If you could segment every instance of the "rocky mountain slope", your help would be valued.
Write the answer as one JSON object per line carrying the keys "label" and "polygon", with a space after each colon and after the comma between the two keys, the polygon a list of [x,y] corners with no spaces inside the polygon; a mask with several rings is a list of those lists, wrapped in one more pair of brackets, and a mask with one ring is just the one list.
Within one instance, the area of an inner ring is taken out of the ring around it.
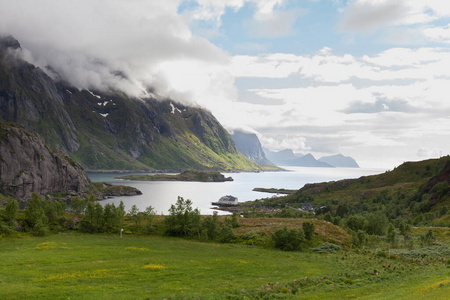
{"label": "rocky mountain slope", "polygon": [[61,81],[54,80],[41,70],[23,60],[19,42],[12,37],[0,38],[0,120],[18,123],[28,129],[39,133],[47,143],[66,153],[85,167],[92,170],[108,169],[123,170],[179,170],[187,168],[225,170],[256,170],[264,168],[248,159],[237,150],[230,136],[210,112],[198,107],[188,107],[170,99],[158,100],[154,98],[136,99],[116,91],[98,91],[80,90]]}
{"label": "rocky mountain slope", "polygon": [[81,166],[71,158],[47,146],[41,137],[36,134],[21,127],[13,123],[0,122],[0,194],[8,195],[23,200],[30,199],[33,192],[41,194],[64,192],[70,195],[83,195],[92,188],[92,184]]}
{"label": "rocky mountain slope", "polygon": [[247,133],[242,131],[234,130],[230,135],[234,142],[238,151],[245,155],[249,159],[257,163],[265,165],[274,166],[272,162],[267,159],[263,150],[260,142],[256,134],[252,133]]}

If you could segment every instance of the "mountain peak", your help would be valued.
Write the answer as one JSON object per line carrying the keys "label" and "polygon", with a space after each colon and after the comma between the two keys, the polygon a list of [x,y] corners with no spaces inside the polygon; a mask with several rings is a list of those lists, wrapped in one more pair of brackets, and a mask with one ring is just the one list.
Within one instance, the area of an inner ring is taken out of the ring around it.
{"label": "mountain peak", "polygon": [[0,36],[0,51],[4,51],[10,48],[14,50],[22,48],[19,42],[19,41],[12,36],[10,35],[6,36]]}
{"label": "mountain peak", "polygon": [[355,168],[359,168],[359,166],[355,160],[353,158],[345,156],[341,154],[337,154],[335,155],[322,157],[318,160],[328,164],[332,165],[336,167],[344,167]]}

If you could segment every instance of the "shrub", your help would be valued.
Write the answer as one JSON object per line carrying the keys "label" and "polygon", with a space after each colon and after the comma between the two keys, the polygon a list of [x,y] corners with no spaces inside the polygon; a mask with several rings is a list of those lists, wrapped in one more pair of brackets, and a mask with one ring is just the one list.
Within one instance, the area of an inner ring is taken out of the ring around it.
{"label": "shrub", "polygon": [[434,242],[436,239],[436,238],[432,229],[429,229],[427,233],[423,235],[422,234],[419,238],[422,246],[431,246]]}
{"label": "shrub", "polygon": [[48,227],[44,224],[42,220],[39,219],[35,224],[31,231],[31,234],[35,236],[44,236],[46,235],[48,231]]}
{"label": "shrub", "polygon": [[294,228],[289,230],[285,226],[283,229],[279,229],[275,231],[272,235],[272,240],[274,243],[274,247],[285,251],[290,251],[299,250],[301,246],[301,242],[304,240],[304,236],[303,232]]}
{"label": "shrub", "polygon": [[325,242],[314,248],[308,249],[311,251],[319,253],[334,253],[341,250],[341,247],[335,244],[327,242]]}
{"label": "shrub", "polygon": [[42,203],[41,199],[38,194],[34,193],[32,195],[32,199],[28,202],[28,206],[25,210],[25,220],[28,225],[30,228],[34,228],[38,222],[45,224],[47,223],[47,220],[44,211],[42,207]]}
{"label": "shrub", "polygon": [[367,221],[367,225],[366,230],[368,234],[375,235],[385,235],[386,227],[387,227],[389,222],[388,221],[387,217],[380,211],[369,215]]}
{"label": "shrub", "polygon": [[229,243],[233,242],[236,238],[236,236],[232,228],[228,226],[224,225],[226,226],[222,226],[220,230],[218,235],[219,237],[219,241],[222,243]]}
{"label": "shrub", "polygon": [[246,233],[240,238],[242,239],[244,244],[257,246],[255,245],[261,246],[266,244],[267,240],[264,235],[264,233],[252,231]]}
{"label": "shrub", "polygon": [[12,221],[16,220],[18,208],[19,208],[18,202],[14,199],[12,198],[8,198],[7,201],[7,203],[3,212],[4,215],[8,221]]}
{"label": "shrub", "polygon": [[365,220],[367,219],[362,216],[358,215],[353,215],[349,217],[348,218],[346,222],[346,226],[352,230],[356,232],[359,230],[365,230],[367,221]]}
{"label": "shrub", "polygon": [[309,241],[311,241],[314,235],[315,229],[315,224],[310,221],[305,221],[302,223],[302,227],[305,239]]}

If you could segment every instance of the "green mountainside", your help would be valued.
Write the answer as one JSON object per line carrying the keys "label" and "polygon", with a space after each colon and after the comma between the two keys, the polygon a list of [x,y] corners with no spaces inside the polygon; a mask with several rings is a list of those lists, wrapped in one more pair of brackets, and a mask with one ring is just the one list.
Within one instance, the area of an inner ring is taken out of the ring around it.
{"label": "green mountainside", "polygon": [[209,111],[201,108],[182,105],[170,99],[158,100],[154,98],[136,99],[116,91],[107,92],[80,90],[63,82],[54,80],[41,70],[21,59],[21,50],[19,42],[12,37],[0,38],[0,120],[19,123],[26,128],[40,134],[48,144],[66,153],[90,170],[175,170],[192,169],[238,171],[243,170],[259,170],[271,168],[262,166],[249,160],[237,150],[228,133]]}

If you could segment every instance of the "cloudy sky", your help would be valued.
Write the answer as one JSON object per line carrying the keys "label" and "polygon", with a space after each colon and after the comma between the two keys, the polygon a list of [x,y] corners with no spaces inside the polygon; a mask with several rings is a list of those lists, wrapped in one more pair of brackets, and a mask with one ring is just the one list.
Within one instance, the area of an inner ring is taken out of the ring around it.
{"label": "cloudy sky", "polygon": [[45,69],[49,66],[61,76],[79,88],[104,89],[119,88],[136,97],[144,97],[146,86],[153,86],[158,94],[208,108],[227,129],[242,128],[257,133],[263,145],[272,150],[292,149],[300,153],[311,153],[316,157],[339,153],[355,158],[362,167],[392,168],[405,161],[428,159],[450,154],[450,2],[439,0],[188,0],[141,1],[137,0],[0,0],[0,34],[13,34],[21,43],[27,60]]}

